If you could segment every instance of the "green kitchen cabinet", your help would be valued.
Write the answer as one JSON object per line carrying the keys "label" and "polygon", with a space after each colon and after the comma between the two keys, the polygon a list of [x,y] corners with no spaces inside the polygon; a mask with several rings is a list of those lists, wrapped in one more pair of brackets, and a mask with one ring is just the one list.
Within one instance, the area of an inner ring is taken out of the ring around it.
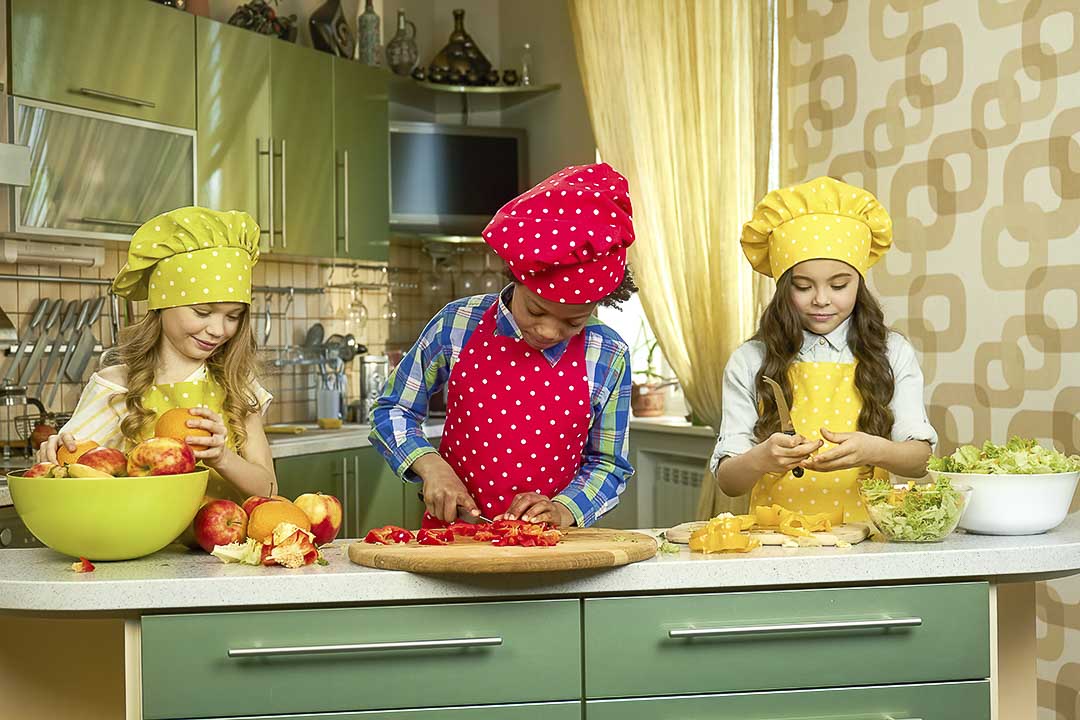
{"label": "green kitchen cabinet", "polygon": [[271,118],[270,105],[270,37],[201,17],[196,20],[196,57],[198,142],[198,194],[200,205],[218,210],[243,210],[255,217],[262,230],[263,250],[269,250],[269,199]]}
{"label": "green kitchen cabinet", "polygon": [[11,94],[19,96],[191,129],[196,128],[195,17],[154,3],[129,0],[9,0],[10,24]]}
{"label": "green kitchen cabinet", "polygon": [[272,152],[272,172],[274,180],[271,188],[273,233],[270,239],[271,251],[275,253],[319,257],[332,257],[334,253],[334,169],[333,108],[333,68],[331,55],[285,42],[271,41],[270,62]]}
{"label": "green kitchen cabinet", "polygon": [[[581,702],[557,702],[510,704],[440,708],[414,709],[383,711],[366,711],[354,713],[337,713],[333,715],[334,720],[581,720],[583,716]],[[302,715],[275,715],[273,720],[326,720],[326,714],[304,714]],[[266,720],[265,716],[238,716],[230,720]]]}
{"label": "green kitchen cabinet", "polygon": [[[913,720],[990,720],[990,683],[986,680],[968,682],[819,690],[653,698],[637,700],[590,701],[585,705],[588,720]],[[727,667],[717,665],[711,670],[718,675],[723,675]],[[790,665],[793,659],[789,659],[778,663]]]}
{"label": "green kitchen cabinet", "polygon": [[335,257],[372,261],[388,260],[389,234],[389,130],[388,75],[383,68],[370,67],[350,60],[335,58],[333,62],[334,88],[335,188]]}
{"label": "green kitchen cabinet", "polygon": [[369,529],[389,524],[402,526],[404,522],[401,488],[402,483],[375,448],[365,447],[352,452],[354,460],[353,479],[353,489],[350,493],[350,500],[356,523],[352,536],[363,537]]}
{"label": "green kitchen cabinet", "polygon": [[343,522],[343,531],[349,520],[345,502],[347,495],[347,480],[350,476],[353,454],[348,451],[338,451],[282,458],[275,461],[275,469],[280,494],[291,500],[302,494],[312,492],[320,492],[333,495],[342,501],[346,516]]}

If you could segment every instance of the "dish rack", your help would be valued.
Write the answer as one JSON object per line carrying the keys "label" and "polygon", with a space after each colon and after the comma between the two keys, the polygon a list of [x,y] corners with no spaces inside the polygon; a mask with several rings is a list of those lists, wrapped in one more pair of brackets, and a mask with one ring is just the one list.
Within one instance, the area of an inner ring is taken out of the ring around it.
{"label": "dish rack", "polygon": [[37,449],[31,447],[31,438],[34,428],[39,424],[44,423],[50,425],[58,430],[71,419],[71,413],[46,412],[18,415],[13,420],[16,432],[20,439],[25,440],[28,453],[33,453]]}

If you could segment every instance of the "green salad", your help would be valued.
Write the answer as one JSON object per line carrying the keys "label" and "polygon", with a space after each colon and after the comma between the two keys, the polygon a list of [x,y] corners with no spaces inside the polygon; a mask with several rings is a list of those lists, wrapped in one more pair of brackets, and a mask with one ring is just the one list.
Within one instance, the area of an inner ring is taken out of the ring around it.
{"label": "green salad", "polygon": [[940,540],[955,529],[965,505],[965,496],[944,478],[934,483],[895,485],[888,480],[875,478],[863,481],[859,488],[870,518],[876,527],[890,540],[910,542],[924,542]]}
{"label": "green salad", "polygon": [[997,445],[988,441],[980,448],[970,445],[962,446],[949,456],[929,458],[929,470],[943,472],[981,474],[1048,474],[1080,471],[1080,455],[1068,456],[1052,448],[1040,447],[1035,440],[1013,437],[1004,445]]}

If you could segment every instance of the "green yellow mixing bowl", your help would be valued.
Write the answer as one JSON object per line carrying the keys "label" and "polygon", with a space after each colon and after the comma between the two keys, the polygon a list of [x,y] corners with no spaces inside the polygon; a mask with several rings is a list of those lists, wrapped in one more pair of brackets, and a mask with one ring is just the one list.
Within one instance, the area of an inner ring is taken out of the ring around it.
{"label": "green yellow mixing bowl", "polygon": [[199,509],[208,482],[208,469],[185,474],[141,477],[80,478],[22,477],[20,473],[7,474],[8,484],[16,511],[32,534],[50,548],[70,556],[106,561],[139,558],[160,550],[179,536],[189,525]]}

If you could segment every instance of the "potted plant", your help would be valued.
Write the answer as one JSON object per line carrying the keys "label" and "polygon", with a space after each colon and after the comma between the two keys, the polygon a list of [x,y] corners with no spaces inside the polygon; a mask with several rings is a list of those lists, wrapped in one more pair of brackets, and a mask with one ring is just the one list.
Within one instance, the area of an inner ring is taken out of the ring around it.
{"label": "potted plant", "polygon": [[642,332],[645,336],[647,352],[645,369],[633,371],[633,377],[631,399],[631,406],[634,417],[653,417],[665,415],[666,389],[678,381],[674,378],[666,376],[659,372],[656,362],[658,347],[658,340],[649,334],[643,323]]}

